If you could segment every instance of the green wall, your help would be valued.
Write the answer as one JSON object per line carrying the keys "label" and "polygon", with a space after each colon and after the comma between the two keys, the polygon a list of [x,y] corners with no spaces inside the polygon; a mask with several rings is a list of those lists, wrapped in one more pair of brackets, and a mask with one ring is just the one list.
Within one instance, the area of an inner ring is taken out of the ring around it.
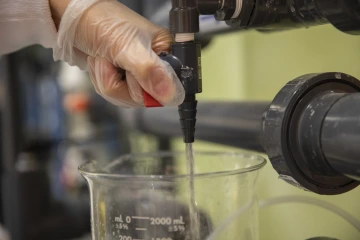
{"label": "green wall", "polygon": [[[216,38],[207,49],[203,51],[203,94],[198,95],[200,100],[271,100],[280,89],[290,80],[307,73],[331,71],[341,71],[360,78],[360,38],[344,34],[329,26],[325,26],[308,29],[264,34],[253,31],[224,35]],[[267,240],[301,240],[316,236],[328,236],[346,240],[360,239],[360,233],[339,217],[315,206],[299,204],[285,204],[262,210],[260,216],[260,240]],[[360,187],[348,193],[338,196],[320,196],[297,189],[283,182],[268,163],[265,169],[261,172],[257,187],[258,194],[260,200],[278,196],[291,195],[309,196],[333,203],[352,213],[354,217],[360,219]],[[194,148],[208,150],[216,148],[226,150],[230,148],[205,143],[197,142]],[[177,141],[175,147],[182,149],[184,145]]]}

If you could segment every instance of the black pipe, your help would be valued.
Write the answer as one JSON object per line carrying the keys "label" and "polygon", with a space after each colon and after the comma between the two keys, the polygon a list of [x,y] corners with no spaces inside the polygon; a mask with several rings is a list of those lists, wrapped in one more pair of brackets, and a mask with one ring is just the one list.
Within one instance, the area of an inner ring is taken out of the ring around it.
{"label": "black pipe", "polygon": [[[270,103],[260,102],[251,102],[247,103],[233,102],[201,102],[198,107],[196,132],[195,137],[197,139],[211,142],[260,152],[264,152],[261,142],[262,121],[264,113],[267,109]],[[176,109],[170,108],[163,108],[159,109],[137,110],[135,114],[136,124],[135,128],[144,132],[154,134],[163,137],[181,137],[182,133],[179,124],[178,115]]]}
{"label": "black pipe", "polygon": [[232,26],[246,29],[250,28],[262,30],[282,30],[314,26],[330,23],[335,27],[341,31],[352,34],[360,34],[360,2],[357,0],[310,0],[306,1],[302,0],[294,0],[290,1],[286,0],[270,1],[266,1],[244,0],[240,14],[237,18],[230,19],[226,22]]}
{"label": "black pipe", "polygon": [[170,32],[174,34],[179,33],[195,33],[199,32],[199,13],[197,9],[197,5],[195,0],[172,0],[172,8],[170,11]]}
{"label": "black pipe", "polygon": [[241,10],[238,16],[234,17],[235,10],[238,3],[234,0],[223,0],[221,9],[216,9],[216,5],[213,4],[214,1],[204,0],[198,0],[198,8],[201,14],[213,14],[218,21],[226,21],[226,23],[235,28],[231,29],[221,29],[229,32],[233,31],[237,28],[244,29],[255,29],[263,31],[272,31],[285,30],[315,26],[326,24],[331,24],[338,29],[343,32],[351,34],[360,34],[360,2],[357,0],[294,0],[290,1],[286,0],[268,1],[242,0]]}
{"label": "black pipe", "polygon": [[323,151],[329,164],[337,171],[349,177],[360,181],[360,142],[359,144],[360,136],[360,93],[350,94],[344,96],[334,104],[327,114],[323,124],[321,142]]}
{"label": "black pipe", "polygon": [[[334,168],[328,158],[328,154],[329,148],[325,148],[322,143],[322,137],[324,122],[328,113],[336,104],[341,99],[346,96],[360,93],[360,82],[350,75],[336,72],[328,72],[330,73],[310,74],[302,76],[288,83],[276,96],[266,114],[263,131],[263,144],[269,158],[274,168],[284,180],[291,184],[314,192],[320,194],[328,195],[341,194],[351,190],[358,186],[360,182],[346,176],[344,172]],[[348,143],[338,136],[335,144],[329,147],[334,147],[346,149]],[[348,131],[339,130],[334,133],[330,126],[327,132],[335,137],[335,133],[339,134],[343,138],[347,138]],[[336,112],[337,119],[341,116],[359,116],[359,108],[354,107],[350,108],[354,115],[339,115],[346,112]],[[350,127],[355,131],[356,127],[359,122],[354,121]],[[351,158],[359,159],[359,154],[354,156],[346,155]],[[349,108],[345,105],[342,105],[343,108]],[[336,120],[332,123],[336,126]],[[343,152],[344,156],[349,153]]]}

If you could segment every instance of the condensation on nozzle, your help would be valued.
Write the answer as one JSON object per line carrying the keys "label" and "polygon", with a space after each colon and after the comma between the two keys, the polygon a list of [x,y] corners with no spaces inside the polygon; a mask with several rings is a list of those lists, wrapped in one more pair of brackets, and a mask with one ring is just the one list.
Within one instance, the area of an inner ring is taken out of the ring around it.
{"label": "condensation on nozzle", "polygon": [[197,102],[195,98],[195,95],[187,95],[184,102],[180,105],[178,110],[183,134],[183,139],[185,143],[193,143],[195,138],[196,115],[197,113]]}

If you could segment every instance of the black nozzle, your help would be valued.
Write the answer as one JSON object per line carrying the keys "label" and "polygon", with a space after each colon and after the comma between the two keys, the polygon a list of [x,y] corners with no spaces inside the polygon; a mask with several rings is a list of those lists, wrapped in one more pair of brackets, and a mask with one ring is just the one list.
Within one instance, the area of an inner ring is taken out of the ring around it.
{"label": "black nozzle", "polygon": [[197,105],[195,94],[191,95],[187,95],[184,100],[183,104],[180,105],[178,109],[183,136],[184,143],[193,143],[195,139],[195,127],[196,123]]}
{"label": "black nozzle", "polygon": [[175,71],[183,86],[184,87],[186,96],[184,101],[179,107],[179,114],[181,126],[185,143],[190,143],[194,142],[195,127],[196,123],[197,103],[196,99],[195,94],[202,92],[202,85],[201,62],[201,45],[197,43],[193,42],[174,43],[171,48],[171,55],[164,54],[160,54],[161,59],[169,63]]}
{"label": "black nozzle", "polygon": [[[187,42],[175,42],[171,47],[171,54],[177,58],[181,63],[181,68],[177,67],[174,68],[176,73],[184,87],[186,96],[184,102],[179,107],[179,115],[185,143],[190,143],[194,142],[195,126],[196,122],[197,102],[195,96],[195,94],[202,92],[201,56],[201,45],[192,40]],[[197,0],[172,0],[172,8],[170,12],[170,30],[172,34],[191,33],[195,33],[199,32],[199,12],[197,6]]]}

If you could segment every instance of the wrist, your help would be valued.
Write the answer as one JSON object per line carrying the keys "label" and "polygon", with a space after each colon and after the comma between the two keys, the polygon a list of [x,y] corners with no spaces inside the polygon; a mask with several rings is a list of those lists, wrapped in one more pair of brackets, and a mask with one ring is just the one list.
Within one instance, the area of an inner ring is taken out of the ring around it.
{"label": "wrist", "polygon": [[53,20],[55,24],[57,29],[58,29],[61,21],[61,19],[68,5],[71,0],[49,0],[49,3]]}

